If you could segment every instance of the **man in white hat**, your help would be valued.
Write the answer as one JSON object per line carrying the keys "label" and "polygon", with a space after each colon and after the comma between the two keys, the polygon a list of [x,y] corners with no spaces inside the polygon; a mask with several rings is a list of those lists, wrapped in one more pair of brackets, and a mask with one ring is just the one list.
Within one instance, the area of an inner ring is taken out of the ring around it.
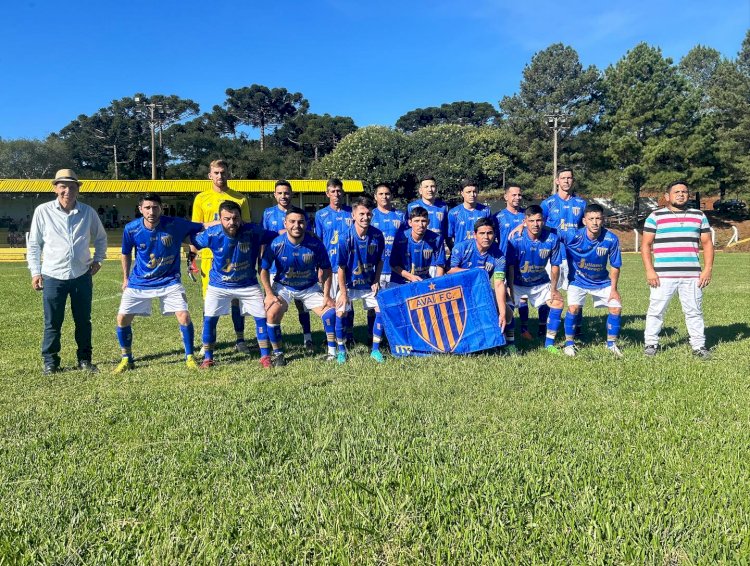
{"label": "man in white hat", "polygon": [[[75,326],[75,339],[77,343],[77,365],[79,369],[91,372],[98,371],[92,363],[92,332],[91,319],[92,297],[92,276],[98,272],[106,255],[107,237],[101,221],[93,208],[77,201],[81,183],[72,169],[62,169],[57,172],[52,184],[57,198],[36,208],[32,219],[28,241],[27,259],[32,278],[32,288],[43,291],[44,321],[44,333],[42,343],[42,354],[45,376],[60,371],[60,337],[67,299],[70,295],[71,309]],[[93,261],[90,252],[92,243],[95,250]]]}

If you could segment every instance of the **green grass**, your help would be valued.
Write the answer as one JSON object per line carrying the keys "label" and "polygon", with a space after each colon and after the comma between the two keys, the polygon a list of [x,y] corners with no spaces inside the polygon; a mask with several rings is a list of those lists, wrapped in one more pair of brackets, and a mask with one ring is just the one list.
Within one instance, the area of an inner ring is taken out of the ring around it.
{"label": "green grass", "polygon": [[[219,365],[211,372],[191,372],[182,366],[180,338],[174,318],[139,319],[133,324],[138,370],[117,377],[109,373],[120,356],[113,330],[120,283],[116,263],[109,262],[95,280],[95,360],[103,371],[92,378],[72,369],[51,378],[40,375],[41,297],[30,288],[28,272],[22,264],[0,264],[5,298],[0,321],[0,563],[80,564],[187,563],[561,563],[697,564],[750,561],[750,396],[749,255],[720,255],[704,304],[709,345],[715,347],[713,361],[692,359],[678,301],[672,302],[666,322],[663,352],[653,361],[642,356],[642,336],[648,293],[638,256],[626,255],[622,279],[624,360],[613,360],[603,348],[604,314],[587,306],[586,345],[577,359],[555,358],[533,348],[517,359],[487,355],[387,361],[382,367],[371,363],[363,348],[342,368],[302,354],[295,315],[285,321],[292,361],[286,368],[262,372],[255,356],[247,361],[230,351],[231,322],[220,322]],[[66,321],[63,344],[64,364],[72,367],[75,355],[70,322]],[[186,282],[195,314],[200,313],[197,285]],[[315,341],[323,340],[318,322]]]}

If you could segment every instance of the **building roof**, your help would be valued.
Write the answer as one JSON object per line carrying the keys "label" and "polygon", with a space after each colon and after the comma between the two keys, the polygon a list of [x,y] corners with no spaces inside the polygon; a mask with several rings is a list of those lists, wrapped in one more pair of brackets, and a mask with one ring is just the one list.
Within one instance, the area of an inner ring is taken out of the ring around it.
{"label": "building roof", "polygon": [[[195,194],[211,188],[211,180],[89,180],[81,179],[81,193],[100,193],[105,194],[154,192],[158,194],[185,193]],[[46,193],[52,191],[51,179],[0,179],[0,193]],[[242,193],[272,193],[276,180],[229,180],[229,187]],[[295,192],[300,193],[325,193],[327,180],[289,180]],[[360,193],[364,191],[362,182],[358,180],[343,180],[344,193]]]}

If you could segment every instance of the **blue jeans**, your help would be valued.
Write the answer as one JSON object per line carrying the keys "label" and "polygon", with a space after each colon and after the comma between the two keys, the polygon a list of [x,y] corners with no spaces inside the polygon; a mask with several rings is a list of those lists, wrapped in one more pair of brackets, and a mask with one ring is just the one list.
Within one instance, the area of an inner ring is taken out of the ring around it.
{"label": "blue jeans", "polygon": [[92,360],[92,332],[91,315],[93,286],[91,273],[87,273],[77,278],[69,280],[61,280],[43,275],[44,332],[41,351],[44,364],[59,366],[60,362],[60,342],[61,330],[65,315],[65,310],[68,296],[70,296],[71,309],[75,327],[75,338],[77,345],[77,356],[78,362]]}

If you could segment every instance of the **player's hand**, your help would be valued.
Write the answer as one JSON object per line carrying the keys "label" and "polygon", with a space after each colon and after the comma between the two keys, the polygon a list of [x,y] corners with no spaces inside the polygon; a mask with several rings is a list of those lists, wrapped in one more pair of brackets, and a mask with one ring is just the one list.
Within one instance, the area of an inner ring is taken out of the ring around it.
{"label": "player's hand", "polygon": [[280,299],[275,295],[269,292],[264,299],[264,307],[266,311],[267,311],[275,305],[280,305]]}
{"label": "player's hand", "polygon": [[620,293],[616,289],[612,289],[609,297],[609,301],[616,301],[619,303],[621,302],[621,298]]}
{"label": "player's hand", "polygon": [[504,313],[498,315],[498,323],[500,328],[503,333],[506,325],[506,322]]}
{"label": "player's hand", "polygon": [[327,307],[335,308],[336,307],[336,303],[335,302],[330,296],[326,296],[325,299],[324,306]]}
{"label": "player's hand", "polygon": [[121,286],[122,291],[124,291],[127,289],[128,285],[128,280],[126,279],[124,279]]}
{"label": "player's hand", "polygon": [[703,270],[699,278],[699,288],[705,288],[710,284],[712,276],[711,269],[707,270]]}
{"label": "player's hand", "polygon": [[32,277],[32,288],[37,291],[39,291],[43,289],[43,279],[41,275],[37,275]]}
{"label": "player's hand", "polygon": [[525,218],[523,222],[514,228],[508,235],[508,237],[512,236],[519,233],[523,230],[526,225]]}
{"label": "player's hand", "polygon": [[653,269],[646,272],[647,281],[650,287],[655,288],[659,287],[660,283],[659,277]]}
{"label": "player's hand", "polygon": [[414,282],[418,282],[423,281],[422,277],[420,276],[413,275],[411,281]]}
{"label": "player's hand", "polygon": [[336,309],[339,310],[343,309],[347,303],[348,299],[347,294],[343,292],[337,296],[335,306],[336,304]]}
{"label": "player's hand", "polygon": [[89,265],[89,271],[92,276],[96,274],[101,268],[102,264],[100,262],[94,261]]}
{"label": "player's hand", "polygon": [[376,294],[379,292],[380,288],[380,283],[378,282],[376,282],[372,284],[371,289],[374,294]]}
{"label": "player's hand", "polygon": [[556,301],[563,302],[563,298],[560,292],[556,289],[552,289],[551,292],[551,297],[552,301]]}

